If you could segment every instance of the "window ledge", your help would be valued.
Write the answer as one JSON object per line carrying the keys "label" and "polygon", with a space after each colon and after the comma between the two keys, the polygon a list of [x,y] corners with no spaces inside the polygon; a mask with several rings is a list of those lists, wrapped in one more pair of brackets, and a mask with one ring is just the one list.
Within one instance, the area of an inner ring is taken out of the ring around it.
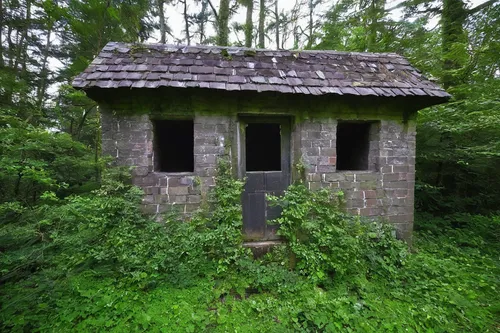
{"label": "window ledge", "polygon": [[168,176],[176,177],[174,176],[180,177],[195,176],[197,175],[193,172],[169,172],[157,171],[153,171],[154,174],[160,176],[165,176],[170,177]]}
{"label": "window ledge", "polygon": [[337,170],[336,173],[343,174],[349,173],[350,174],[354,173],[367,174],[374,173],[378,173],[378,171],[370,170]]}

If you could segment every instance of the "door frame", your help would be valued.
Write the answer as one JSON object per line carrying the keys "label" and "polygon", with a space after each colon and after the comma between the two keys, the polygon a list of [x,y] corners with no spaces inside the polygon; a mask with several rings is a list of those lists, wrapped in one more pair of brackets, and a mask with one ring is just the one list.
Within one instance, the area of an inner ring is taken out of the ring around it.
{"label": "door frame", "polygon": [[240,179],[244,179],[246,172],[246,125],[253,123],[277,123],[281,125],[280,131],[281,143],[281,171],[287,175],[288,183],[291,184],[291,171],[292,159],[291,145],[292,137],[291,133],[292,123],[292,116],[260,115],[239,115],[238,118],[237,144],[238,148],[238,170],[237,174]]}
{"label": "door frame", "polygon": [[[284,182],[286,180],[285,189],[291,184],[292,176],[291,172],[292,164],[292,117],[287,115],[281,116],[271,115],[239,115],[238,118],[237,144],[238,150],[238,170],[237,174],[240,179],[244,179],[247,175],[246,166],[246,128],[248,124],[257,123],[271,123],[280,125],[280,140],[281,170],[268,172],[281,172]],[[275,238],[267,238],[268,227],[266,226],[263,237],[260,241],[273,240]],[[259,240],[252,237],[247,238],[244,225],[242,231],[244,238],[250,241],[257,241]],[[244,205],[245,191],[242,194],[242,205]],[[257,173],[267,171],[254,171]],[[245,187],[247,185],[245,180]]]}

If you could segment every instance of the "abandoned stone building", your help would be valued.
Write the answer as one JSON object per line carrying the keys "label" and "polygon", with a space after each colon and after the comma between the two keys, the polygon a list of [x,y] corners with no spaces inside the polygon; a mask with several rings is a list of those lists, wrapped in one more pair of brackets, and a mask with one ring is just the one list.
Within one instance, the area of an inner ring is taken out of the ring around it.
{"label": "abandoned stone building", "polygon": [[85,71],[75,78],[73,86],[84,91],[98,103],[102,119],[102,149],[104,154],[113,156],[119,165],[134,166],[133,182],[144,189],[143,209],[154,214],[165,212],[173,206],[187,213],[197,209],[214,183],[218,157],[228,154],[236,176],[247,179],[242,197],[244,226],[243,232],[247,240],[268,240],[276,238],[275,228],[267,225],[266,220],[276,217],[279,211],[266,205],[266,193],[280,194],[292,182],[302,178],[311,190],[326,186],[344,190],[347,210],[353,214],[383,218],[396,226],[400,238],[410,238],[412,229],[414,205],[416,110],[447,101],[450,96],[442,89],[425,78],[402,57],[394,54],[352,53],[329,51],[256,50],[236,47],[151,45],[109,43]]}

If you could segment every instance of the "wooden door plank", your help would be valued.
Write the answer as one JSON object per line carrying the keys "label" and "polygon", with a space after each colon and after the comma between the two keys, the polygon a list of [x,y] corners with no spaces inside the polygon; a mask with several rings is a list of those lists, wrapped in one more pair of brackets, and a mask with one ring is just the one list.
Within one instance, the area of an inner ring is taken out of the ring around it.
{"label": "wooden door plank", "polygon": [[248,193],[244,198],[244,207],[247,209],[243,209],[243,226],[245,233],[245,238],[249,240],[256,240],[263,239],[265,232],[266,224],[265,215],[265,209],[266,205],[265,200],[265,193]]}
{"label": "wooden door plank", "polygon": [[263,172],[247,172],[246,177],[247,177],[245,185],[245,190],[249,193],[259,192],[263,192],[266,190],[265,181],[265,173]]}

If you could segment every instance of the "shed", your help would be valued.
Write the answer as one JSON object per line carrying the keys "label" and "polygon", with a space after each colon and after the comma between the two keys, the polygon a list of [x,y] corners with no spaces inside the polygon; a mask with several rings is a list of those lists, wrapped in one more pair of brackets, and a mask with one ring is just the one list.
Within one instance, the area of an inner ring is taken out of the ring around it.
{"label": "shed", "polygon": [[326,51],[302,51],[251,49],[237,47],[165,45],[161,44],[129,44],[112,42],[107,44],[86,70],[74,79],[73,86],[84,91],[99,104],[102,120],[102,153],[115,157],[118,165],[134,166],[133,182],[144,189],[143,209],[152,214],[162,213],[174,207],[187,214],[197,209],[214,183],[218,157],[229,155],[237,176],[246,179],[242,201],[245,238],[250,241],[275,240],[276,228],[265,222],[279,215],[279,210],[266,206],[266,193],[280,194],[295,180],[302,178],[310,189],[325,187],[338,188],[344,190],[347,209],[350,213],[370,217],[380,217],[395,225],[400,238],[410,239],[414,217],[415,143],[417,110],[447,101],[451,95],[424,77],[404,58],[396,54],[385,54]]}

